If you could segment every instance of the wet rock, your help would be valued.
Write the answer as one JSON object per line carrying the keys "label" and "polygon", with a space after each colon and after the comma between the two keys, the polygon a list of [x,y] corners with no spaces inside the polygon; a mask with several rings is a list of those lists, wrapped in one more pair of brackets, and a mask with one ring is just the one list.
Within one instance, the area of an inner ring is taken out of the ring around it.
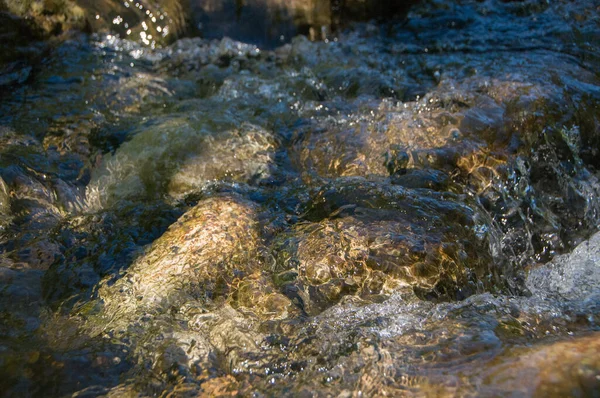
{"label": "wet rock", "polygon": [[596,333],[588,336],[577,337],[566,341],[542,343],[530,348],[513,348],[496,361],[500,364],[490,366],[486,373],[486,380],[496,386],[498,390],[510,391],[529,396],[559,396],[563,395],[582,396],[594,396],[600,387],[600,362],[596,354],[600,348],[600,336]]}
{"label": "wet rock", "polygon": [[10,221],[11,219],[10,202],[9,191],[7,186],[3,179],[0,178],[0,228],[4,228]]}
{"label": "wet rock", "polygon": [[307,312],[311,305],[321,309],[335,303],[347,294],[357,294],[364,297],[371,295],[388,294],[401,287],[409,287],[425,297],[448,299],[463,298],[480,290],[480,284],[489,285],[488,274],[494,272],[486,241],[477,241],[474,233],[477,218],[473,210],[432,192],[410,190],[355,178],[339,179],[318,191],[313,197],[305,217],[312,222],[301,222],[288,233],[278,238],[279,245],[276,249],[279,267],[286,271],[291,269],[297,272],[300,289],[310,296],[305,305]]}
{"label": "wet rock", "polygon": [[274,288],[269,279],[260,275],[267,268],[262,260],[263,246],[260,227],[261,209],[257,204],[235,195],[221,195],[204,200],[187,212],[159,238],[126,270],[121,278],[113,283],[109,279],[102,283],[98,291],[99,303],[78,308],[73,311],[84,319],[81,330],[88,336],[102,336],[106,332],[132,346],[131,358],[153,358],[151,368],[158,376],[157,382],[162,383],[177,375],[186,376],[206,369],[233,372],[239,367],[256,367],[263,361],[257,359],[264,336],[258,329],[263,320],[274,320],[286,318],[293,311],[291,302]]}
{"label": "wet rock", "polygon": [[133,205],[122,208],[118,211],[76,215],[62,222],[54,240],[60,249],[60,253],[44,276],[44,297],[50,305],[60,305],[66,308],[76,302],[88,299],[93,295],[93,288],[104,278],[116,278],[118,274],[129,266],[142,251],[144,247],[162,235],[168,227],[180,217],[183,212],[181,208],[173,208],[163,203],[153,203],[145,205]]}
{"label": "wet rock", "polygon": [[0,127],[0,141],[2,148],[0,152],[0,174],[3,206],[1,211],[2,225],[11,239],[1,242],[0,249],[18,263],[22,263],[33,269],[46,270],[51,266],[59,252],[58,247],[49,234],[40,234],[39,231],[44,230],[48,231],[57,226],[66,213],[79,208],[80,203],[78,187],[79,170],[83,166],[74,155],[68,154],[63,157],[52,151],[44,151],[39,142],[33,137],[21,134],[11,129]]}
{"label": "wet rock", "polygon": [[[32,68],[26,81],[3,91],[0,118],[18,132],[1,143],[1,175],[11,191],[11,212],[18,217],[3,234],[5,257],[28,272],[5,272],[1,277],[12,281],[3,304],[3,331],[17,338],[0,354],[0,362],[25,364],[8,368],[0,387],[10,395],[41,395],[59,381],[55,395],[71,395],[75,389],[91,395],[265,394],[270,395],[506,395],[502,375],[528,392],[536,381],[526,376],[541,373],[534,363],[521,364],[511,354],[543,353],[535,359],[544,370],[552,367],[542,359],[555,339],[566,341],[598,328],[598,295],[592,261],[581,266],[582,272],[561,262],[532,270],[527,285],[522,271],[576,245],[598,226],[598,186],[595,168],[598,96],[597,55],[597,6],[590,1],[510,4],[494,1],[422,2],[405,25],[359,24],[323,43],[299,38],[273,52],[228,39],[216,41],[189,39],[157,52],[136,43],[109,34],[67,41],[58,46],[43,68]],[[64,249],[46,277],[50,308],[41,303],[47,327],[37,333],[37,314],[12,312],[11,297],[39,298],[39,282],[57,234]],[[99,199],[80,214],[68,187],[88,185],[84,158],[97,170],[89,191]],[[573,359],[584,364],[575,371],[558,369],[594,390],[595,365],[588,350]],[[198,210],[160,236],[181,210],[198,200]],[[513,379],[504,364],[522,369],[525,377]],[[81,288],[91,292],[60,304]],[[47,355],[39,345],[50,344],[57,355]],[[544,382],[561,377],[550,372]]]}
{"label": "wet rock", "polygon": [[416,189],[417,188],[424,188],[439,191],[445,191],[448,187],[449,180],[447,175],[441,172],[434,170],[423,170],[414,169],[404,174],[392,175],[391,180],[392,183],[408,188]]}
{"label": "wet rock", "polygon": [[142,309],[150,310],[169,307],[185,296],[197,294],[209,299],[227,294],[231,281],[238,275],[250,275],[260,270],[259,251],[261,243],[257,217],[259,209],[256,204],[237,197],[217,197],[203,201],[186,213],[174,224],[128,269],[127,274],[112,286],[104,285],[99,294],[105,305],[107,313],[123,313],[128,316]]}
{"label": "wet rock", "polygon": [[134,3],[105,0],[98,1],[84,0],[45,0],[25,1],[3,0],[3,4],[6,11],[20,18],[26,19],[33,30],[45,37],[58,35],[70,30],[104,32],[113,32],[119,34],[123,37],[131,37],[135,40],[153,48],[158,44],[164,44],[183,32],[186,28],[187,11],[184,3],[177,0],[167,0],[150,4],[144,1],[138,1]]}
{"label": "wet rock", "polygon": [[[323,394],[345,388],[351,391],[385,391],[390,394],[410,389],[413,393],[460,394],[476,391],[482,394],[495,394],[516,391],[527,396],[576,393],[585,396],[597,389],[600,365],[595,354],[598,349],[598,334],[589,331],[589,326],[598,324],[598,289],[600,282],[597,277],[598,233],[574,250],[572,254],[557,257],[552,263],[530,270],[527,283],[532,292],[530,297],[495,296],[490,294],[474,295],[461,302],[437,304],[416,300],[410,293],[398,291],[383,303],[369,304],[364,301],[344,301],[314,317],[312,325],[303,327],[294,334],[303,344],[289,343],[294,349],[287,353],[288,365],[303,359],[304,368],[295,376],[302,378],[304,387],[314,381]],[[322,359],[316,366],[311,365],[311,357]],[[463,377],[465,369],[469,370],[467,377]]]}
{"label": "wet rock", "polygon": [[[596,386],[594,378],[598,371],[598,365],[595,355],[597,335],[576,334],[582,331],[566,309],[549,305],[547,301],[527,298],[495,297],[489,294],[473,296],[460,303],[434,304],[417,300],[407,292],[394,295],[382,303],[372,304],[359,300],[347,300],[312,318],[312,322],[295,330],[294,336],[287,346],[285,366],[296,369],[293,375],[303,381],[291,387],[300,391],[304,388],[314,389],[324,396],[344,388],[350,393],[361,391],[400,394],[408,389],[414,394],[464,394],[474,391],[484,394],[513,391],[517,382],[522,393],[533,396],[535,391],[591,391]],[[562,334],[561,327],[570,329],[576,336],[557,343],[552,336]],[[565,352],[565,361],[552,362],[546,359],[558,356]],[[267,378],[260,385],[267,385],[272,380]],[[289,388],[289,384],[283,383],[277,388]],[[463,372],[469,370],[467,377]]]}
{"label": "wet rock", "polygon": [[417,217],[425,219],[424,212],[432,212],[439,215],[431,220],[449,223],[458,222],[465,226],[473,226],[476,222],[476,211],[466,203],[466,196],[449,192],[436,192],[425,190],[421,191],[409,189],[389,184],[389,180],[378,178],[346,177],[333,180],[329,183],[313,189],[313,194],[307,208],[305,218],[314,221],[335,217],[341,214],[352,214],[352,206],[385,210],[396,210],[404,214],[412,213]]}
{"label": "wet rock", "polygon": [[366,1],[356,0],[319,0],[315,1],[301,0],[284,1],[280,0],[218,1],[212,0],[200,0],[192,3],[192,11],[195,27],[202,36],[210,38],[228,36],[237,39],[256,43],[262,46],[276,46],[299,34],[306,34],[314,40],[327,39],[331,30],[344,26],[353,21],[362,21],[374,18],[382,19],[401,18],[405,15],[409,7],[418,1],[401,1],[391,2],[383,0]]}
{"label": "wet rock", "polygon": [[7,0],[3,0],[7,11],[19,17],[28,19],[34,27],[45,35],[55,35],[71,29],[83,29],[86,23],[84,10],[73,1],[67,0],[20,1]]}
{"label": "wet rock", "polygon": [[76,0],[78,5],[84,10],[87,24],[95,31],[113,32],[149,47],[154,48],[158,45],[169,43],[187,30],[188,16],[187,2],[178,0],[124,2],[108,0]]}
{"label": "wet rock", "polygon": [[[205,142],[199,143],[199,146],[210,147],[210,155],[204,154],[199,154],[189,157],[181,167],[171,178],[169,185],[169,195],[176,197],[189,193],[202,187],[209,180],[229,180],[252,183],[268,180],[274,173],[277,142],[272,134],[253,126],[245,125],[238,131],[233,131],[218,140],[209,138]],[[225,170],[221,165],[225,164]]]}
{"label": "wet rock", "polygon": [[[315,118],[297,130],[288,150],[292,163],[297,169],[325,177],[391,175],[391,181],[408,186],[464,192],[474,191],[481,202],[491,213],[512,248],[506,255],[522,266],[526,258],[536,257],[536,261],[544,261],[579,242],[581,238],[573,220],[584,220],[587,232],[597,224],[598,208],[587,198],[598,198],[598,179],[582,161],[579,153],[588,154],[590,150],[572,137],[580,137],[576,113],[589,111],[597,102],[589,97],[577,105],[579,111],[555,113],[555,109],[565,109],[561,96],[562,82],[536,80],[536,72],[526,79],[512,77],[499,79],[495,65],[480,63],[480,74],[467,77],[454,74],[440,75],[439,85],[431,88],[424,98],[401,103],[389,99],[375,103],[358,98],[353,103],[360,111],[350,116]],[[554,65],[558,75],[573,73],[573,66],[558,60]],[[424,57],[435,71],[441,61],[436,54]],[[595,80],[585,69],[579,69],[579,79],[586,81]],[[437,183],[428,173],[451,177],[445,182]],[[327,61],[316,54],[317,66]],[[534,205],[529,194],[534,192],[537,198]],[[515,62],[514,54],[505,60],[509,63]],[[521,69],[525,76],[532,71]],[[508,187],[510,194],[501,193]]]}
{"label": "wet rock", "polygon": [[201,124],[195,124],[182,119],[174,119],[149,128],[139,133],[130,141],[121,146],[114,156],[105,157],[103,166],[95,172],[87,189],[87,200],[91,207],[99,207],[109,205],[123,199],[144,198],[160,198],[166,195],[179,198],[203,187],[206,183],[216,180],[256,183],[270,178],[274,171],[275,150],[277,141],[273,135],[262,128],[245,123],[240,128],[219,134],[212,134]]}
{"label": "wet rock", "polygon": [[245,308],[256,316],[274,319],[286,317],[290,302],[270,286],[270,282],[261,277],[263,245],[261,235],[259,205],[240,197],[230,195],[219,196],[204,200],[187,212],[158,239],[129,267],[123,276],[113,284],[110,279],[101,285],[99,296],[103,303],[102,317],[115,318],[114,330],[128,327],[128,320],[143,319],[146,315],[167,313],[187,301],[194,300],[206,308],[212,308],[215,302],[222,302],[227,297],[237,309]]}
{"label": "wet rock", "polygon": [[455,124],[463,116],[450,114],[444,105],[436,106],[434,98],[427,98],[420,101],[403,104],[390,100],[364,103],[358,99],[356,105],[363,109],[352,117],[352,122],[347,124],[344,117],[334,121],[330,118],[316,119],[316,122],[296,131],[290,154],[293,164],[302,170],[309,170],[325,177],[383,175],[391,175],[402,174],[411,169],[435,169],[449,173],[457,167],[457,160],[477,150],[482,144],[467,137],[463,137]]}
{"label": "wet rock", "polygon": [[80,160],[79,156],[69,153],[63,156],[51,149],[45,150],[35,137],[19,133],[10,128],[0,127],[0,142],[2,146],[0,153],[0,172],[7,187],[11,191],[13,205],[17,211],[25,213],[32,208],[37,208],[41,211],[51,213],[60,214],[62,210],[70,210],[78,207],[79,198],[78,185],[82,182],[80,173],[84,165]]}

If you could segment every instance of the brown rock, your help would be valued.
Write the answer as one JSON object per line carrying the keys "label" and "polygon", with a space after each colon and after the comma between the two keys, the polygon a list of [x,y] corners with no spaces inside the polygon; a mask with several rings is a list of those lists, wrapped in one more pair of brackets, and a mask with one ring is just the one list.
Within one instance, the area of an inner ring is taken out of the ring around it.
{"label": "brown rock", "polygon": [[497,385],[498,391],[510,391],[514,394],[524,396],[554,397],[565,396],[595,396],[600,388],[600,359],[598,355],[600,351],[600,335],[596,333],[591,335],[547,344],[540,344],[530,348],[516,348],[510,349],[503,355],[490,364],[490,368],[485,384]]}

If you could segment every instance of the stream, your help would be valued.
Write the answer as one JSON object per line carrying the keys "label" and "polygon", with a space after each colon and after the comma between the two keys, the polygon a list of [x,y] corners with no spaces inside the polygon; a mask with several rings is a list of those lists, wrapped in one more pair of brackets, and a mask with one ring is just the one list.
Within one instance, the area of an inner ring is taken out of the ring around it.
{"label": "stream", "polygon": [[426,0],[412,6],[403,20],[358,22],[308,36],[287,33],[274,41],[226,29],[234,37],[181,37],[167,44],[153,42],[149,32],[164,32],[162,22],[134,34],[125,33],[123,20],[109,15],[121,33],[73,31],[58,38],[1,44],[19,56],[3,62],[0,77],[0,386],[2,396],[85,397],[292,396],[296,397],[433,396],[600,397],[600,9],[595,1]]}

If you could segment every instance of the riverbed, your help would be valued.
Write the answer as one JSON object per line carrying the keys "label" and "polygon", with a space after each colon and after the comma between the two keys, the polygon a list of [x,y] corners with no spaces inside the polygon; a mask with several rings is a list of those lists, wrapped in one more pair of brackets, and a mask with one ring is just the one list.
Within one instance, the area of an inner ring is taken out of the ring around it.
{"label": "riverbed", "polygon": [[8,64],[0,81],[0,390],[10,396],[596,396],[600,390],[600,184],[598,179],[600,132],[600,10],[595,2],[487,1],[425,1],[413,6],[403,20],[359,22],[314,37],[298,35],[275,45],[229,38],[181,37],[167,46],[115,33],[71,33],[55,40],[21,44],[18,52],[36,55]]}

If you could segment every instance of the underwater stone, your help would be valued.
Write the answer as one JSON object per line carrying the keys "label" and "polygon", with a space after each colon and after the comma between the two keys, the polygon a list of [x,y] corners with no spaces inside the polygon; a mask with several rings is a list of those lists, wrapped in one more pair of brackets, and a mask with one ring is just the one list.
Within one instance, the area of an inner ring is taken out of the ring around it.
{"label": "underwater stone", "polygon": [[[133,356],[153,357],[153,370],[163,374],[170,372],[174,366],[179,373],[193,371],[193,365],[217,367],[215,355],[225,357],[228,371],[258,350],[258,343],[264,336],[256,330],[261,321],[285,318],[292,302],[269,286],[270,282],[261,277],[263,266],[261,260],[262,240],[260,230],[260,207],[255,203],[234,194],[205,199],[183,215],[134,262],[119,280],[112,284],[107,281],[99,285],[98,296],[103,304],[98,310],[78,311],[86,319],[81,329],[93,337],[107,329],[128,341],[133,341]],[[173,326],[173,317],[179,318]]]}
{"label": "underwater stone", "polygon": [[445,173],[431,169],[426,169],[422,170],[418,169],[412,169],[405,174],[395,175],[391,176],[391,182],[394,184],[400,185],[407,188],[412,188],[414,189],[419,188],[432,189],[438,191],[442,191],[448,188],[449,178]]}
{"label": "underwater stone", "polygon": [[111,318],[133,319],[152,313],[160,314],[171,307],[194,299],[211,307],[214,301],[228,300],[237,308],[246,308],[255,315],[267,319],[280,319],[286,316],[290,302],[273,288],[270,282],[261,276],[264,265],[262,260],[264,251],[261,230],[260,214],[261,208],[255,203],[235,195],[224,195],[204,200],[183,215],[134,262],[120,279],[113,284],[108,280],[100,285],[99,296],[104,303],[103,316]]}
{"label": "underwater stone", "polygon": [[484,374],[487,383],[495,386],[495,392],[504,391],[524,396],[595,396],[600,388],[600,360],[597,354],[600,350],[600,334],[596,332],[587,336],[580,336],[567,340],[543,344],[538,343],[532,347],[514,348],[508,350],[506,354],[492,362],[499,365],[489,367]]}
{"label": "underwater stone", "polygon": [[202,188],[207,181],[223,179],[249,183],[256,183],[271,177],[275,164],[276,140],[272,134],[261,128],[246,124],[238,130],[231,131],[217,138],[209,137],[198,146],[211,149],[200,155],[190,156],[170,180],[168,190],[171,197],[178,197]]}
{"label": "underwater stone", "polygon": [[270,177],[273,170],[274,155],[276,144],[273,134],[257,126],[244,124],[238,129],[226,131],[219,134],[206,131],[205,126],[196,126],[183,119],[173,119],[150,127],[140,132],[120,147],[114,155],[106,157],[102,166],[93,173],[91,181],[87,189],[87,202],[91,208],[101,208],[124,199],[145,198],[161,198],[166,195],[176,198],[180,198],[201,188],[210,181],[220,180],[250,183],[257,183]]}
{"label": "underwater stone", "polygon": [[0,229],[10,222],[10,201],[8,187],[4,181],[0,176]]}
{"label": "underwater stone", "polygon": [[447,197],[432,191],[407,189],[357,178],[341,178],[319,190],[314,194],[305,217],[306,221],[299,223],[276,239],[275,250],[282,271],[292,269],[298,273],[297,281],[291,282],[307,287],[310,298],[319,303],[314,305],[321,309],[328,307],[347,294],[370,295],[389,294],[402,286],[414,289],[419,295],[432,299],[450,299],[463,298],[477,292],[480,284],[490,284],[486,279],[489,272],[494,273],[491,256],[485,240],[476,238],[474,231],[477,221],[473,209],[456,202],[459,197],[450,202],[451,194],[445,193]]}
{"label": "underwater stone", "polygon": [[217,283],[225,279],[233,280],[236,274],[243,275],[251,274],[260,269],[260,264],[257,260],[260,241],[257,219],[259,208],[255,203],[235,196],[214,197],[203,201],[186,213],[149,247],[146,253],[131,265],[125,276],[111,286],[103,285],[99,291],[101,299],[105,302],[106,312],[134,312],[141,308],[154,309],[167,306],[188,295],[199,294],[208,297],[219,295]]}

